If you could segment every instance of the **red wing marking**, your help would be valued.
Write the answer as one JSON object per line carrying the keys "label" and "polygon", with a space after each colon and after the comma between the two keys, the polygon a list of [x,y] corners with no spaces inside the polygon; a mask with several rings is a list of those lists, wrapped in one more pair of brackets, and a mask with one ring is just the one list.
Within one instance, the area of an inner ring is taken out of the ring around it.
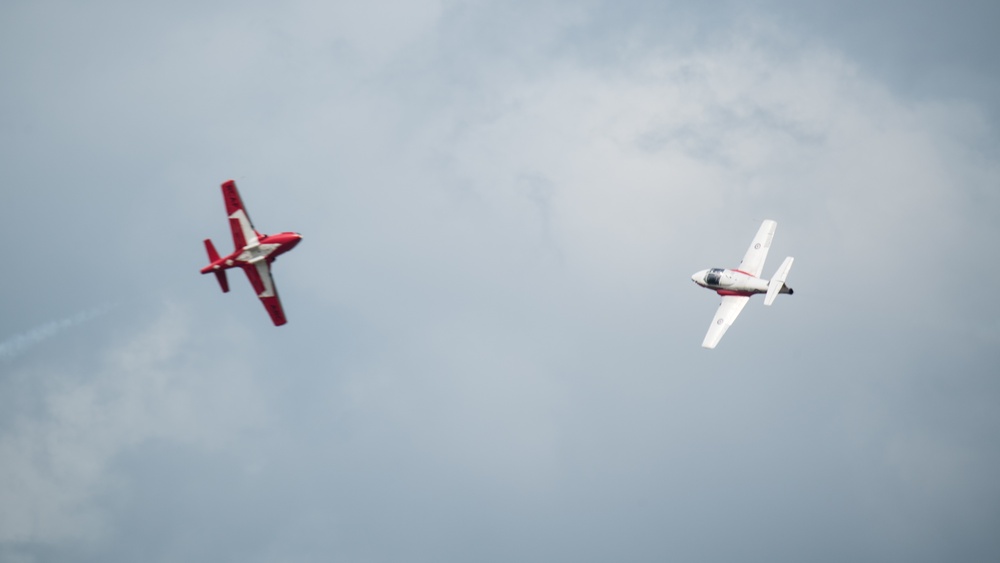
{"label": "red wing marking", "polygon": [[266,288],[265,283],[260,274],[257,268],[252,265],[245,265],[243,268],[253,288],[256,295],[260,296],[266,293],[267,288]]}
{"label": "red wing marking", "polygon": [[237,250],[242,249],[246,246],[247,242],[243,234],[242,227],[239,220],[231,218],[229,219],[234,245]]}
{"label": "red wing marking", "polygon": [[281,326],[287,322],[284,314],[283,309],[270,273],[270,268],[266,261],[262,260],[261,261],[243,268],[255,292],[267,310],[275,326]]}
{"label": "red wing marking", "polygon": [[238,210],[245,210],[234,181],[232,180],[228,180],[221,185],[226,206],[227,215],[231,215]]}
{"label": "red wing marking", "polygon": [[233,238],[235,249],[243,249],[253,237],[258,236],[247,213],[235,184],[234,180],[228,180],[222,184],[222,191]]}
{"label": "red wing marking", "polygon": [[262,297],[261,300],[270,315],[275,326],[280,326],[287,323],[279,297],[276,295],[272,297]]}

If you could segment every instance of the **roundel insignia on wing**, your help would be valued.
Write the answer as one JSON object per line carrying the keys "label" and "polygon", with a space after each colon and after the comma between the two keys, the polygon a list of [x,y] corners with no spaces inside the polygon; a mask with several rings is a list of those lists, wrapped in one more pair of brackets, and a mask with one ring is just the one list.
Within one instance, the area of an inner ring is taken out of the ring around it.
{"label": "roundel insignia on wing", "polygon": [[719,318],[716,322],[717,325],[722,325],[723,323],[723,319]]}
{"label": "roundel insignia on wing", "polygon": [[760,243],[756,243],[754,247],[755,250],[759,250],[761,248],[761,244]]}

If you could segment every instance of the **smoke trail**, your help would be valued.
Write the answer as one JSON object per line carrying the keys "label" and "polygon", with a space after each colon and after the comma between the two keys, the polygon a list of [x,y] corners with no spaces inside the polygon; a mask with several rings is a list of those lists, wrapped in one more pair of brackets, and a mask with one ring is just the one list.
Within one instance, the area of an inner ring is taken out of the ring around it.
{"label": "smoke trail", "polygon": [[107,304],[80,313],[74,316],[42,325],[21,334],[16,335],[0,343],[0,361],[8,362],[21,354],[27,349],[65,330],[87,322],[103,315],[110,311],[115,305]]}

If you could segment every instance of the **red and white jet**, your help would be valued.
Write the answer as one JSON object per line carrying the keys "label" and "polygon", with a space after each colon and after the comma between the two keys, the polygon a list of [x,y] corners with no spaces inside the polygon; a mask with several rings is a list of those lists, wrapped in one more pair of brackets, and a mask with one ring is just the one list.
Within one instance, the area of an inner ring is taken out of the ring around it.
{"label": "red and white jet", "polygon": [[271,273],[270,267],[277,257],[295,247],[302,239],[300,234],[292,232],[284,232],[272,235],[265,235],[255,230],[244,207],[234,181],[230,180],[221,185],[234,243],[235,252],[221,259],[210,239],[204,241],[210,261],[209,265],[201,269],[202,274],[213,272],[218,280],[223,292],[228,292],[229,288],[225,270],[236,267],[242,268],[258,296],[270,315],[274,325],[279,326],[287,322]]}
{"label": "red and white jet", "polygon": [[753,294],[766,293],[764,305],[770,306],[779,293],[793,294],[793,290],[784,283],[794,260],[791,256],[786,258],[770,281],[758,277],[762,271],[776,228],[776,222],[772,220],[765,220],[753,240],[738,268],[733,270],[717,268],[699,271],[692,276],[692,281],[701,286],[715,291],[722,296],[722,301],[701,346],[711,349],[715,347],[743,309]]}

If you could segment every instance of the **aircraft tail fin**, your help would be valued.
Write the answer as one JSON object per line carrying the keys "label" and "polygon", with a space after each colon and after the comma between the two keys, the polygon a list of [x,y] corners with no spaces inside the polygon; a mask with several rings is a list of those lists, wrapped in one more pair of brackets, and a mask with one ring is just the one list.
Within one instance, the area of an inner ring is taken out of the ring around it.
{"label": "aircraft tail fin", "polygon": [[218,261],[220,257],[213,244],[210,239],[205,239],[204,242],[209,259],[211,263]]}
{"label": "aircraft tail fin", "polygon": [[202,270],[202,273],[206,273],[211,270],[215,275],[223,292],[229,292],[229,287],[225,269],[212,270],[212,265],[219,261],[220,257],[213,244],[210,239],[205,239],[204,242],[208,256],[210,261],[210,265]]}
{"label": "aircraft tail fin", "polygon": [[785,284],[789,272],[794,260],[795,259],[787,256],[770,281],[764,302],[764,306],[770,306],[774,301],[779,293],[793,294],[793,290]]}

